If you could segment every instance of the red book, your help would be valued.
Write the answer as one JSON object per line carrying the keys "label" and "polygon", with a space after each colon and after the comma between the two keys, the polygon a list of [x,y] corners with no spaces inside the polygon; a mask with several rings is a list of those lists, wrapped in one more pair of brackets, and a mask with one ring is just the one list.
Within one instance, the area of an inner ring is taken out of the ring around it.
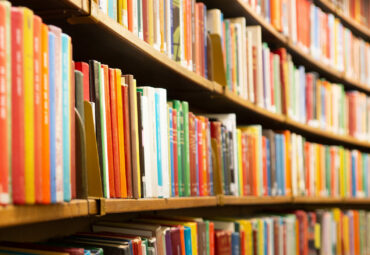
{"label": "red book", "polygon": [[195,10],[195,46],[196,44],[195,51],[196,51],[195,53],[196,59],[192,61],[195,61],[195,70],[194,70],[197,74],[201,74],[201,64],[200,60],[201,56],[200,50],[201,52],[201,44],[200,40],[201,36],[200,31],[200,8],[197,6],[200,4],[196,3]]}
{"label": "red book", "polygon": [[193,113],[189,112],[189,131],[190,159],[190,174],[191,192],[191,196],[196,196],[198,188],[197,184],[196,167],[196,156],[197,158],[196,152],[196,148],[197,144],[196,144],[195,123],[195,116]]}
{"label": "red book", "polygon": [[177,142],[177,138],[178,134],[177,125],[178,118],[176,109],[172,109],[173,121],[173,142],[174,168],[174,180],[175,192],[175,196],[178,196],[179,194],[178,175],[178,159]]}
{"label": "red book", "polygon": [[149,29],[148,16],[149,18],[148,9],[148,1],[150,0],[142,0],[142,15],[143,21],[142,19],[143,25],[143,38],[145,42],[149,43]]}
{"label": "red book", "polygon": [[12,27],[11,32],[12,52],[11,50],[12,60],[12,127],[12,186],[13,202],[16,204],[25,204],[25,175],[24,171],[25,167],[24,162],[24,152],[24,97],[23,64],[23,14],[20,9],[13,7],[11,9],[11,21]]}
{"label": "red book", "polygon": [[104,82],[104,90],[105,108],[106,124],[107,146],[108,171],[109,177],[109,187],[110,197],[117,197],[114,177],[113,156],[112,135],[111,114],[110,103],[109,82],[109,77],[108,66],[106,65],[101,65],[102,70],[103,68],[104,78],[103,76]]}
{"label": "red book", "polygon": [[75,122],[75,64],[73,60],[72,62],[72,51],[70,56],[71,58],[71,83],[74,84],[69,87],[71,88],[70,95],[70,101],[71,129],[71,144],[70,142],[71,150],[70,164],[71,174],[71,199],[75,199],[76,197],[76,143]]}
{"label": "red book", "polygon": [[[6,25],[7,21],[6,18],[7,6],[0,4],[0,28],[4,28],[0,30],[0,38],[3,38],[0,44],[0,70],[5,70],[0,73],[0,153],[0,195],[2,196],[0,199],[0,204],[4,204],[8,203],[9,198],[8,194],[9,194],[8,186],[9,188],[9,177],[8,177],[10,169],[9,162],[9,157],[10,153],[9,148],[9,139],[8,134],[10,130],[8,130],[8,124],[10,121],[11,116],[8,116],[8,104],[11,102],[8,102],[8,93],[11,93],[8,90],[9,73],[7,70],[7,49],[10,49],[7,44],[8,40],[7,36]],[[3,199],[4,196],[8,197]]]}
{"label": "red book", "polygon": [[308,254],[308,236],[307,232],[308,226],[308,221],[306,212],[302,211],[297,211],[296,214],[295,212],[298,223],[298,233],[297,233],[299,238],[296,240],[298,240],[297,244],[299,245],[299,254],[306,255]]}
{"label": "red book", "polygon": [[211,172],[210,170],[211,164],[210,149],[212,149],[208,146],[211,146],[210,135],[210,122],[208,118],[205,118],[205,135],[206,133],[205,140],[206,159],[207,165],[206,169],[207,177],[207,188],[206,186],[207,191],[207,195],[211,195],[211,179],[213,184],[213,176],[211,176]]}
{"label": "red book", "polygon": [[[246,255],[245,252],[246,239],[245,238],[245,231],[241,230],[240,233],[240,255]],[[269,242],[268,244],[270,245]]]}
{"label": "red book", "polygon": [[263,179],[263,195],[266,196],[268,195],[268,191],[267,176],[267,160],[266,155],[267,151],[266,144],[266,137],[262,136],[262,161]]}
{"label": "red book", "polygon": [[213,222],[209,222],[209,239],[210,251],[210,255],[215,255],[215,241],[214,224]]}
{"label": "red book", "polygon": [[202,123],[201,121],[202,129],[202,161],[203,173],[202,175],[203,177],[201,189],[203,189],[203,196],[205,196],[209,195],[208,190],[208,186],[209,180],[208,175],[209,169],[207,157],[208,157],[207,140],[207,123],[208,119],[204,117],[202,117]]}
{"label": "red book", "polygon": [[111,117],[112,139],[113,158],[114,182],[115,192],[117,197],[122,197],[121,190],[121,184],[120,161],[119,144],[118,131],[118,123],[117,106],[117,102],[115,73],[115,69],[109,69],[109,87],[110,101]]}
{"label": "red book", "polygon": [[[122,98],[123,106],[124,128],[124,136],[125,158],[126,167],[127,185],[127,194],[128,198],[132,198],[133,194],[132,185],[132,177],[131,156],[131,147],[130,132],[129,111],[129,105],[128,86],[126,85],[122,85]],[[124,77],[121,78],[124,79]]]}
{"label": "red book", "polygon": [[270,70],[270,80],[271,96],[271,105],[274,109],[275,107],[275,102],[274,85],[275,87],[274,80],[274,53],[270,52]]}
{"label": "red book", "polygon": [[257,196],[258,195],[257,190],[257,166],[256,162],[257,163],[254,159],[255,159],[254,153],[256,153],[256,152],[254,148],[256,148],[257,138],[253,135],[251,135],[251,151],[250,149],[251,155],[249,156],[251,156],[250,160],[251,164],[250,170],[251,186],[252,195],[255,196]]}
{"label": "red book", "polygon": [[89,76],[89,66],[87,63],[83,62],[76,62],[75,65],[75,69],[82,72],[83,74],[83,95],[84,101],[90,101],[90,97]]}
{"label": "red book", "polygon": [[215,254],[218,255],[230,255],[231,253],[231,233],[221,230],[215,230]]}
{"label": "red book", "polygon": [[134,19],[133,8],[133,3],[132,1],[134,0],[127,0],[127,6],[128,28],[129,31],[133,32],[133,24],[134,20],[132,19]]}
{"label": "red book", "polygon": [[33,45],[34,55],[34,68],[33,72],[34,76],[34,133],[34,143],[35,149],[34,153],[35,161],[35,199],[36,203],[42,203],[42,138],[42,108],[41,99],[42,95],[41,84],[41,58],[42,60],[41,51],[41,27],[42,21],[40,17],[35,15],[34,18],[34,24],[33,28],[34,34],[34,41]]}
{"label": "red book", "polygon": [[203,122],[202,117],[197,117],[198,121],[198,131],[197,129],[198,135],[198,161],[199,171],[198,175],[199,185],[199,196],[204,196],[205,192],[204,187],[204,169],[205,167],[203,163],[203,131],[202,133],[203,127]]}
{"label": "red book", "polygon": [[243,187],[243,192],[244,196],[246,196],[248,195],[248,191],[247,187],[248,187],[247,183],[248,179],[247,174],[248,156],[247,143],[247,135],[244,133],[241,134],[242,152],[242,169]]}

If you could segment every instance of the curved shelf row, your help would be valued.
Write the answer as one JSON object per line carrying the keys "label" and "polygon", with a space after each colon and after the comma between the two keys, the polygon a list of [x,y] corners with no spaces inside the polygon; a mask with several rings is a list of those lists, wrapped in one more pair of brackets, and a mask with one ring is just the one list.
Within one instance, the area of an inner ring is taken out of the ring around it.
{"label": "curved shelf row", "polygon": [[259,206],[263,205],[267,206],[284,205],[302,205],[325,206],[329,205],[333,206],[346,207],[351,206],[370,207],[370,198],[326,198],[304,197],[239,197],[218,195],[220,196],[196,197],[170,198],[136,199],[90,199],[84,200],[78,199],[68,203],[53,204],[47,205],[11,205],[0,208],[0,228],[20,225],[68,219],[80,217],[97,216],[101,216],[106,214],[166,210],[223,206]]}
{"label": "curved shelf row", "polygon": [[351,18],[344,14],[342,10],[334,5],[329,1],[327,0],[315,0],[314,2],[325,10],[326,10],[332,13],[336,16],[343,22],[352,30],[356,31],[359,34],[368,39],[370,38],[370,29],[364,25],[359,23]]}
{"label": "curved shelf row", "polygon": [[206,5],[212,8],[218,8],[224,13],[225,17],[233,17],[242,16],[246,18],[248,24],[261,25],[263,35],[262,37],[264,41],[274,43],[279,46],[284,47],[293,55],[298,62],[304,65],[309,64],[311,70],[319,73],[321,78],[323,76],[334,82],[343,83],[347,88],[356,89],[364,92],[370,95],[370,85],[367,85],[346,76],[344,72],[337,71],[332,67],[323,63],[323,62],[314,58],[308,53],[303,50],[292,42],[289,37],[287,37],[278,31],[260,15],[254,12],[248,4],[242,0],[229,0],[227,5],[225,5],[223,0],[205,0]]}

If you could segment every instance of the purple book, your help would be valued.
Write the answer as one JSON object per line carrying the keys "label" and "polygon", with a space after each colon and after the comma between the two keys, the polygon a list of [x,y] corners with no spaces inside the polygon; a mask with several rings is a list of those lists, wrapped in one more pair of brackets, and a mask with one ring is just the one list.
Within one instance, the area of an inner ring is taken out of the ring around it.
{"label": "purple book", "polygon": [[166,253],[167,255],[171,255],[173,254],[172,251],[171,233],[170,229],[169,231],[168,229],[165,234],[165,241]]}

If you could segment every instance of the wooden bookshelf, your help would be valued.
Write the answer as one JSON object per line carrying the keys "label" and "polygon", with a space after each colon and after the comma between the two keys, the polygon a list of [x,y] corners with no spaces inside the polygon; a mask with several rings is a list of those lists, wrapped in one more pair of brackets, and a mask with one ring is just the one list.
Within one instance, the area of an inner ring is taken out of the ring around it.
{"label": "wooden bookshelf", "polygon": [[355,80],[344,76],[344,73],[336,70],[332,67],[323,63],[319,60],[317,60],[298,46],[293,43],[290,39],[278,31],[260,15],[254,12],[250,6],[242,0],[229,0],[227,5],[223,0],[205,0],[206,5],[212,8],[219,8],[225,15],[225,17],[232,17],[245,16],[248,25],[260,25],[262,28],[262,37],[264,41],[279,47],[285,47],[293,55],[295,64],[302,64],[307,67],[307,63],[311,67],[308,69],[319,73],[321,77],[331,80],[333,82],[342,83],[349,89],[356,89],[364,92],[370,95],[370,87]]}
{"label": "wooden bookshelf", "polygon": [[136,199],[109,199],[105,201],[105,213],[116,213],[135,212],[142,211],[163,210],[176,209],[187,208],[204,207],[217,206],[217,198],[214,196],[209,196],[207,197],[196,197],[170,198],[164,199],[166,198]]}
{"label": "wooden bookshelf", "polygon": [[247,196],[243,197],[229,196],[222,196],[222,198],[220,202],[220,205],[273,205],[288,204],[292,202],[292,198],[291,197],[281,196],[274,197],[264,196],[260,197],[256,196]]}
{"label": "wooden bookshelf", "polygon": [[325,11],[331,12],[332,13],[336,16],[349,28],[354,31],[358,34],[366,39],[370,39],[370,29],[364,25],[361,24],[349,17],[344,14],[341,9],[338,8],[329,1],[327,0],[314,0],[314,3],[320,7]]}
{"label": "wooden bookshelf", "polygon": [[0,227],[4,227],[18,225],[34,223],[51,221],[55,220],[71,218],[80,217],[91,215],[88,204],[90,203],[95,204],[95,201],[83,200],[74,200],[68,203],[64,203],[47,205],[11,205],[4,207],[0,208]]}

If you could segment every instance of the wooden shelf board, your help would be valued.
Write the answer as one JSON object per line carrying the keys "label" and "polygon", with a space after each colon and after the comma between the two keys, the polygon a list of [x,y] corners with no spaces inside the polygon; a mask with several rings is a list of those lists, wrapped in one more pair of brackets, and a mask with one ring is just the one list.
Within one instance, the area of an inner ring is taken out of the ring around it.
{"label": "wooden shelf board", "polygon": [[32,223],[43,222],[62,219],[87,216],[89,215],[88,203],[87,200],[74,200],[69,203],[64,203],[45,205],[11,205],[4,207],[0,208],[0,227],[19,225]]}
{"label": "wooden shelf board", "polygon": [[365,39],[369,39],[370,37],[370,29],[366,26],[359,23],[353,19],[347,16],[343,13],[341,9],[338,8],[333,4],[327,0],[315,0],[314,2],[321,7],[322,7],[326,10],[332,13],[344,22],[346,26],[360,34],[366,37]]}
{"label": "wooden shelf board", "polygon": [[144,199],[109,199],[105,201],[105,213],[113,213],[136,212],[143,211],[176,209],[185,208],[202,207],[217,206],[217,199],[213,196],[209,197],[194,197],[174,198],[160,199],[162,198]]}
{"label": "wooden shelf board", "polygon": [[291,197],[283,197],[285,196],[278,197],[274,197],[260,196],[262,197],[254,196],[247,196],[243,197],[229,196],[222,196],[222,200],[221,204],[226,205],[259,205],[263,204],[267,205],[282,204],[286,204],[291,203],[292,199]]}
{"label": "wooden shelf board", "polygon": [[292,201],[294,204],[341,204],[343,203],[343,199],[341,198],[334,198],[316,197],[294,197],[293,196]]}

